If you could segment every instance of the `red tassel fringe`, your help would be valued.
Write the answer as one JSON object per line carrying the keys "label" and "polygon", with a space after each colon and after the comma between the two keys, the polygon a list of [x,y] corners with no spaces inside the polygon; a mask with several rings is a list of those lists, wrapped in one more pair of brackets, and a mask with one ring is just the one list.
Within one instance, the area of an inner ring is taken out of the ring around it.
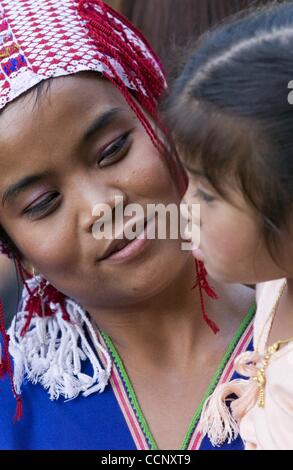
{"label": "red tassel fringe", "polygon": [[218,296],[214,290],[209,284],[207,280],[207,272],[204,265],[201,261],[195,260],[196,269],[197,275],[197,279],[196,283],[193,287],[193,289],[198,286],[199,288],[200,300],[202,313],[204,321],[206,322],[213,332],[216,335],[220,330],[217,324],[211,319],[209,317],[206,312],[205,304],[203,296],[203,291],[211,298],[218,299]]}
{"label": "red tassel fringe", "polygon": [[[141,49],[128,39],[123,27],[115,19],[119,19],[145,43],[159,67],[160,62],[152,48],[142,36],[140,32],[122,16],[101,0],[79,0],[78,11],[82,19],[86,21],[90,36],[96,44],[98,50],[104,55],[100,59],[107,67],[111,73],[104,73],[104,75],[120,92],[145,129],[153,144],[164,157],[168,159],[171,170],[178,182],[179,187],[186,192],[187,179],[177,155],[169,151],[163,140],[160,139],[141,107],[154,119],[157,128],[166,136],[166,130],[159,117],[158,110],[158,102],[165,90],[165,80],[164,75],[159,73],[151,59],[145,57]],[[107,57],[110,57],[120,64],[137,89],[132,91],[128,89]],[[141,91],[141,85],[146,92]]]}

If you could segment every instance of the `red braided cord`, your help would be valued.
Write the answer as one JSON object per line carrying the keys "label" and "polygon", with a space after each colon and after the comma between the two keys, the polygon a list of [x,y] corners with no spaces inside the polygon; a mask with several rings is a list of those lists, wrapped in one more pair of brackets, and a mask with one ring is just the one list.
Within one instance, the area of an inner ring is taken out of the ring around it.
{"label": "red braided cord", "polygon": [[[104,55],[99,59],[110,69],[115,79],[109,74],[104,74],[112,83],[118,87],[132,109],[143,124],[151,138],[155,146],[162,152],[162,142],[160,141],[145,117],[137,105],[134,105],[134,100],[130,92],[106,56],[107,55],[112,58],[122,66],[131,82],[131,77],[137,84],[139,80],[145,89],[147,96],[138,88],[135,93],[142,107],[155,118],[157,118],[157,100],[163,92],[165,87],[163,75],[160,79],[158,73],[154,72],[152,76],[154,80],[150,83],[146,83],[145,76],[142,72],[145,64],[138,60],[138,56],[131,50],[130,43],[125,36],[125,41],[123,42],[113,30],[114,26],[117,30],[116,22],[111,21],[105,10],[106,8],[104,4],[98,0],[96,2],[105,11],[102,14],[95,9],[84,6],[90,2],[85,0],[81,0],[79,6],[79,10],[81,17],[87,21],[90,36],[98,45],[98,49]],[[158,86],[159,90],[157,97],[153,95],[154,86],[155,82]],[[153,64],[148,60],[148,75],[150,70],[153,70]]]}
{"label": "red braided cord", "polygon": [[[169,134],[158,116],[157,104],[165,89],[165,80],[163,72],[159,73],[160,62],[152,48],[138,31],[122,15],[118,14],[101,0],[80,0],[78,10],[81,17],[86,21],[90,36],[97,45],[97,49],[105,55],[99,59],[107,66],[111,73],[104,73],[105,77],[111,81],[119,90],[144,127],[150,137],[153,144],[158,150],[160,154],[168,158],[173,173],[178,181],[180,189],[185,192],[187,185],[187,177],[183,169],[176,152],[171,152],[155,131],[133,96],[134,95],[141,107],[153,117],[159,131],[169,140]],[[142,51],[128,39],[122,26],[115,21],[115,16],[139,37],[144,43],[153,57],[153,61],[144,57]],[[138,90],[131,93],[106,56],[113,58],[125,71],[128,78],[132,79]],[[142,92],[138,83],[142,85],[147,95]],[[115,31],[122,33],[123,41],[119,36]],[[156,62],[158,69],[154,66]]]}
{"label": "red braided cord", "polygon": [[199,291],[201,308],[204,321],[205,321],[216,335],[220,330],[217,324],[212,320],[208,316],[206,312],[205,304],[203,296],[203,290],[205,290],[209,297],[218,298],[218,297],[214,290],[210,287],[206,278],[206,272],[203,263],[196,260],[195,261],[197,276],[197,282],[193,288],[197,286],[199,287]]}
{"label": "red braided cord", "polygon": [[[106,39],[109,39],[109,34],[112,40],[112,44],[107,42],[108,45],[117,47],[120,53],[122,50],[128,60],[128,66],[130,66],[130,71],[134,71],[144,85],[149,95],[153,97],[153,101],[156,109],[156,104],[165,88],[165,77],[159,60],[151,46],[137,29],[132,25],[128,21],[125,17],[119,14],[101,0],[97,0],[96,2],[102,10],[102,20],[98,24],[98,29],[106,30]],[[141,48],[127,38],[123,25],[127,25],[128,29],[132,30],[135,34],[146,46],[153,58],[155,63],[157,63],[157,67],[161,70],[161,75],[156,69],[154,72],[154,65],[151,60],[146,58]],[[95,3],[94,1],[90,2],[88,0],[80,1],[80,3],[85,11],[85,4]],[[123,37],[123,41],[114,31],[117,30]],[[119,19],[122,24],[118,23],[114,19],[115,17]],[[96,9],[93,11],[99,15]],[[151,81],[146,85],[148,79]],[[139,64],[138,62],[138,58],[140,58]]]}
{"label": "red braided cord", "polygon": [[[107,7],[110,12],[113,16],[115,16],[131,30],[133,30],[136,36],[145,44],[147,48],[151,53],[157,63],[163,74],[165,76],[162,63],[159,57],[153,49],[146,37],[144,37],[140,30],[135,27],[126,17],[117,11],[112,9],[109,4]],[[102,1],[103,8],[105,8],[105,5]],[[141,51],[138,52],[141,53]]]}

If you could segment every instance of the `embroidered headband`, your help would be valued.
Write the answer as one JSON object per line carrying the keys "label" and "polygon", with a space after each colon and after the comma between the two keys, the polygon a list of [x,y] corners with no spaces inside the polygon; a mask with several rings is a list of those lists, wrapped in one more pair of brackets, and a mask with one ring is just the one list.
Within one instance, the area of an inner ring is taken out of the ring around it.
{"label": "embroidered headband", "polygon": [[[165,86],[165,80],[157,57],[138,32],[115,12],[101,1],[55,0],[0,0],[0,109],[41,81],[49,78],[68,75],[83,71],[95,71],[103,74],[108,78],[118,78],[128,87],[137,91],[139,95],[146,97],[154,105]],[[143,76],[143,70],[139,70],[138,58],[150,67],[149,76]],[[152,75],[152,82],[156,81],[152,90],[148,79]],[[129,53],[135,51],[136,58]]]}

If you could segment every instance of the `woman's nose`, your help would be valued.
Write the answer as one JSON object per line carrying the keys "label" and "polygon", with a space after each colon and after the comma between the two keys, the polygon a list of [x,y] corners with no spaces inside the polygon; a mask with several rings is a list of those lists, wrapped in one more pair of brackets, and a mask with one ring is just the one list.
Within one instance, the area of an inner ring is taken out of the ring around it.
{"label": "woman's nose", "polygon": [[90,194],[89,192],[86,196],[84,200],[82,212],[82,226],[85,231],[89,233],[93,233],[94,225],[102,218],[104,223],[113,223],[115,219],[115,213],[126,205],[127,198],[126,194],[122,191],[116,188],[114,189],[108,189],[98,193],[97,192]]}

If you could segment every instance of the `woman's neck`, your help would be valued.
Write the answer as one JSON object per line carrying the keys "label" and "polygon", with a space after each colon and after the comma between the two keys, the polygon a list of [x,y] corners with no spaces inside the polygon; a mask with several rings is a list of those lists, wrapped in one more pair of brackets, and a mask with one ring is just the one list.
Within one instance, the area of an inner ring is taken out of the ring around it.
{"label": "woman's neck", "polygon": [[[196,277],[194,260],[191,256],[183,269],[168,287],[153,298],[124,310],[90,312],[92,317],[101,330],[105,331],[110,337],[122,357],[127,356],[128,363],[141,364],[142,360],[154,365],[159,359],[160,364],[164,363],[165,367],[174,367],[174,362],[180,353],[180,367],[187,366],[197,344],[197,337],[205,336],[208,341],[213,334],[202,319],[198,289],[191,289],[195,283]],[[135,350],[135,357],[132,355]]]}

